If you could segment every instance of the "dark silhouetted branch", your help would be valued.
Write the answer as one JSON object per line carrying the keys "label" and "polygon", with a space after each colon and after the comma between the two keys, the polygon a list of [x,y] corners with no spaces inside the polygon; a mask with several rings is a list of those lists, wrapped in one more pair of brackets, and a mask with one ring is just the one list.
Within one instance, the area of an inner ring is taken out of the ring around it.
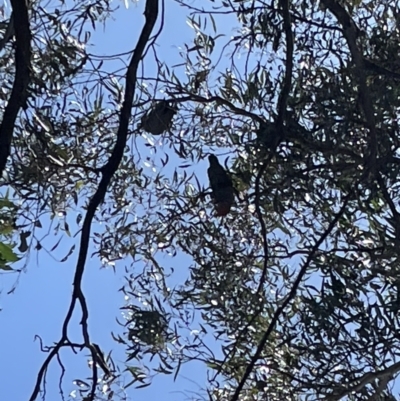
{"label": "dark silhouetted branch", "polygon": [[325,231],[316,242],[312,248],[297,277],[289,293],[275,312],[265,333],[259,343],[256,351],[246,368],[245,372],[230,401],[238,401],[242,390],[246,382],[253,370],[263,351],[265,346],[281,315],[296,295],[297,290],[305,275],[311,263],[313,258],[318,251],[321,245],[332,231],[343,214],[351,197],[353,194],[349,193],[344,200],[339,212],[335,216]]}
{"label": "dark silhouetted branch", "polygon": [[289,0],[280,0],[280,4],[282,8],[283,12],[283,22],[286,40],[286,65],[284,81],[283,85],[278,101],[278,116],[276,122],[278,130],[281,131],[283,130],[283,124],[285,120],[285,116],[286,112],[287,104],[292,84],[293,66],[293,54],[294,50],[293,35],[291,28],[291,18],[289,10]]}
{"label": "dark silhouetted branch", "polygon": [[356,71],[356,78],[358,81],[358,88],[365,119],[370,133],[369,149],[369,153],[365,162],[367,167],[374,172],[376,168],[377,150],[377,139],[374,108],[372,100],[369,94],[366,78],[364,59],[363,55],[357,45],[357,38],[360,34],[360,31],[344,7],[334,0],[322,0],[322,2],[329,11],[335,16],[342,27],[344,36],[348,45]]}
{"label": "dark silhouetted branch", "polygon": [[[400,362],[396,362],[391,366],[387,368],[374,372],[370,372],[366,373],[361,377],[357,379],[346,385],[346,388],[338,394],[333,395],[329,395],[324,399],[327,401],[339,401],[344,397],[350,394],[357,392],[361,390],[374,381],[379,380],[386,384],[400,371]],[[368,399],[372,401],[377,398],[378,391],[373,396]]]}
{"label": "dark silhouetted branch", "polygon": [[[89,203],[85,217],[82,229],[79,254],[73,284],[73,293],[70,305],[63,324],[61,339],[52,350],[44,362],[38,374],[35,386],[29,401],[37,400],[44,377],[48,367],[52,359],[58,352],[64,343],[68,341],[68,329],[77,301],[79,302],[82,312],[82,317],[81,321],[84,346],[91,351],[94,364],[98,358],[95,349],[90,342],[88,327],[88,318],[89,314],[86,302],[81,286],[90,239],[91,226],[96,210],[103,200],[106,194],[107,189],[114,174],[117,170],[123,156],[128,136],[128,128],[136,85],[138,67],[158,17],[158,0],[147,0],[145,8],[145,17],[146,21],[126,73],[125,95],[120,115],[116,143],[111,155],[107,163],[102,169],[103,175],[96,191]],[[93,401],[95,397],[95,388],[97,381],[97,369],[94,365],[92,379],[93,385],[87,401]]]}
{"label": "dark silhouetted branch", "polygon": [[3,119],[0,126],[0,175],[1,177],[5,168],[10,151],[15,122],[20,109],[25,105],[30,77],[31,45],[31,36],[27,5],[25,0],[11,0],[11,4],[13,10],[11,19],[13,23],[15,34],[15,77],[11,94],[4,112]]}
{"label": "dark silhouetted branch", "polygon": [[[293,35],[291,27],[291,20],[288,0],[280,0],[280,4],[283,12],[283,22],[286,39],[286,66],[283,86],[278,99],[278,115],[275,122],[275,135],[280,135],[284,130],[284,124],[286,113],[287,104],[292,84],[293,66],[293,54],[294,50]],[[253,370],[270,335],[271,334],[280,315],[295,295],[298,287],[307,269],[308,265],[307,262],[303,267],[290,293],[279,309],[278,308],[251,361],[248,365],[242,378],[238,385],[232,398],[232,401],[238,401],[240,393]],[[264,261],[263,270],[258,287],[258,291],[262,290],[265,280],[267,274],[269,254],[267,239],[267,232],[265,223],[260,204],[260,181],[263,174],[278,146],[279,141],[276,141],[276,145],[267,159],[263,163],[257,175],[255,185],[255,201],[256,211],[261,228],[264,252]],[[318,242],[315,247],[319,247]],[[311,262],[311,256],[308,258]]]}

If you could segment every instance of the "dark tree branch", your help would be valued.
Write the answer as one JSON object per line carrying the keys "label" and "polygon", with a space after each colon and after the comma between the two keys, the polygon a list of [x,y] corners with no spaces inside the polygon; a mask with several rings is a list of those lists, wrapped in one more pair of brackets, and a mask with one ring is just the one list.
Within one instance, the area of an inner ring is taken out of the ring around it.
{"label": "dark tree branch", "polygon": [[377,175],[377,180],[382,193],[384,198],[387,203],[390,210],[392,214],[392,218],[387,222],[393,227],[395,235],[395,243],[397,248],[400,243],[400,213],[398,212],[394,202],[390,195],[386,185],[383,178],[381,174]]}
{"label": "dark tree branch", "polygon": [[[281,136],[284,131],[284,124],[286,113],[287,103],[292,84],[293,64],[293,53],[294,49],[293,38],[293,34],[291,28],[291,19],[289,9],[289,0],[279,0],[283,11],[283,22],[286,39],[286,67],[283,85],[278,101],[278,115],[275,122],[276,127],[275,132],[276,137]],[[272,157],[275,151],[273,150],[269,158],[263,162],[255,181],[255,201],[256,211],[261,227],[261,232],[263,240],[264,253],[265,257],[262,275],[261,276],[258,291],[262,289],[266,277],[268,266],[268,253],[267,232],[260,205],[260,180]],[[275,142],[277,147],[281,138]]]}
{"label": "dark tree branch", "polygon": [[[294,48],[288,0],[281,0],[281,4],[283,11],[283,21],[286,38],[287,51],[286,52],[286,68],[283,87],[278,100],[278,115],[275,124],[276,128],[275,133],[277,136],[276,147],[280,141],[278,137],[283,131],[283,125],[285,117],[288,98],[291,90],[293,69],[293,52]],[[257,293],[262,290],[265,280],[267,272],[269,255],[267,231],[260,203],[260,181],[275,152],[276,146],[261,165],[255,181],[255,205],[257,217],[260,222],[264,256],[263,269],[258,286]],[[217,96],[201,101],[199,96],[195,95],[195,100],[204,102],[214,101],[225,105],[238,114],[247,116],[261,124],[265,123],[263,118],[255,114],[236,107],[228,101]],[[231,401],[237,401],[239,394],[252,370],[254,365],[246,372]],[[252,318],[241,333],[237,341],[240,341],[246,334],[248,330],[261,311],[262,305],[260,309],[256,310]],[[229,353],[224,360],[231,356]],[[232,351],[233,358],[235,351]]]}
{"label": "dark tree branch", "polygon": [[310,265],[315,254],[318,252],[319,248],[332,231],[344,212],[350,199],[353,194],[349,193],[344,200],[342,206],[325,231],[316,242],[312,248],[297,277],[289,293],[274,314],[266,331],[259,343],[256,351],[246,368],[245,372],[230,401],[239,401],[240,393],[253,370],[256,363],[258,361],[267,342],[269,337],[277,324],[279,318],[295,296],[298,288],[306,273],[308,268]]}
{"label": "dark tree branch", "polygon": [[373,104],[369,93],[366,79],[364,59],[362,54],[357,45],[357,37],[359,36],[360,32],[353,20],[343,6],[336,2],[336,0],[322,0],[322,2],[331,12],[337,19],[342,26],[343,30],[343,34],[349,47],[353,62],[355,66],[361,102],[362,107],[368,128],[370,132],[369,151],[368,158],[366,161],[366,165],[370,170],[375,171],[376,167],[377,151],[377,138]]}
{"label": "dark tree branch", "polygon": [[25,105],[30,77],[31,45],[31,36],[27,5],[25,0],[11,0],[12,9],[13,9],[10,25],[12,19],[14,28],[16,41],[15,46],[15,77],[11,94],[4,112],[3,120],[0,126],[0,178],[5,168],[10,151],[15,122],[20,109]]}
{"label": "dark tree branch", "polygon": [[[287,104],[292,84],[293,66],[293,54],[294,48],[293,37],[289,7],[289,0],[279,0],[283,11],[283,22],[286,39],[286,64],[285,75],[281,92],[278,101],[278,115],[275,122],[275,135],[282,135],[286,113]],[[276,322],[286,306],[295,295],[298,287],[307,269],[308,265],[307,262],[303,267],[289,295],[280,308],[278,308],[251,361],[247,367],[243,376],[232,398],[232,401],[238,401],[240,394],[256,363],[259,358],[266,343],[275,326]],[[256,211],[261,228],[264,252],[264,265],[258,288],[258,293],[263,287],[268,268],[269,251],[268,244],[267,231],[260,204],[260,180],[273,155],[277,151],[275,147],[267,159],[263,163],[257,175],[255,183],[255,201]],[[314,248],[318,249],[319,245],[318,242]],[[279,143],[277,139],[276,147]],[[311,256],[309,256],[309,260],[311,261]]]}
{"label": "dark tree branch", "polygon": [[[91,351],[94,364],[97,359],[96,353],[90,342],[88,327],[88,307],[81,286],[90,239],[91,226],[96,210],[103,200],[106,194],[107,189],[114,174],[117,170],[123,156],[125,147],[127,143],[129,121],[131,117],[131,111],[133,104],[133,99],[136,87],[138,67],[156,22],[158,15],[158,0],[147,0],[145,8],[145,17],[146,21],[126,73],[126,79],[124,100],[120,115],[116,144],[107,163],[102,169],[102,178],[95,193],[89,203],[83,224],[81,237],[79,254],[73,284],[73,292],[71,302],[63,324],[61,338],[45,360],[38,374],[35,386],[29,401],[35,401],[39,394],[42,382],[47,369],[54,356],[57,355],[60,349],[68,340],[68,329],[77,301],[79,302],[82,312],[82,317],[81,321],[84,346]],[[93,401],[95,396],[95,389],[96,383],[94,383],[88,401]],[[92,380],[97,381],[97,369],[94,365]]]}
{"label": "dark tree branch", "polygon": [[[339,394],[332,395],[328,395],[325,399],[327,401],[339,401],[344,397],[352,393],[358,392],[377,379],[382,380],[387,383],[389,381],[400,371],[400,362],[397,362],[387,368],[374,372],[370,372],[366,373],[361,377],[348,384],[345,389]],[[375,397],[371,397],[368,399],[373,400]],[[380,394],[377,391],[374,395]],[[357,384],[353,383],[357,382]]]}
{"label": "dark tree branch", "polygon": [[262,165],[256,177],[255,184],[255,207],[257,216],[260,223],[261,229],[261,235],[263,244],[264,260],[263,265],[263,269],[257,291],[258,294],[262,290],[265,281],[268,268],[269,253],[268,244],[267,231],[265,222],[263,214],[261,210],[260,199],[260,182],[263,175],[273,156],[274,152],[272,152]]}
{"label": "dark tree branch", "polygon": [[[260,123],[264,123],[264,119],[259,115],[240,108],[234,105],[227,100],[219,96],[212,96],[207,98],[202,96],[190,93],[189,95],[185,97],[178,98],[164,99],[170,102],[181,103],[191,101],[195,101],[201,103],[210,103],[214,102],[220,105],[221,104],[227,107],[237,114],[241,115],[246,116]],[[168,94],[173,95],[174,93],[167,91]]]}
{"label": "dark tree branch", "polygon": [[387,69],[370,60],[364,58],[364,65],[367,70],[373,73],[378,75],[382,75],[395,79],[400,79],[400,74]]}
{"label": "dark tree branch", "polygon": [[280,94],[278,101],[278,114],[276,122],[277,128],[279,129],[279,133],[283,128],[283,124],[285,119],[287,104],[292,84],[293,66],[293,53],[294,49],[293,38],[293,34],[291,28],[291,18],[289,10],[289,0],[279,0],[283,11],[283,22],[286,40],[286,67],[283,87]]}

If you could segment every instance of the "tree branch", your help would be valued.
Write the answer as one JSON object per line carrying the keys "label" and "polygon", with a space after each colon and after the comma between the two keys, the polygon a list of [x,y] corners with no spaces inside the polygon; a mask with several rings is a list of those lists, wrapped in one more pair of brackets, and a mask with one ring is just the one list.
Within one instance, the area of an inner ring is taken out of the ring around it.
{"label": "tree branch", "polygon": [[25,0],[11,0],[11,3],[13,11],[9,26],[13,26],[15,33],[16,42],[15,51],[15,77],[11,94],[4,112],[3,119],[0,128],[0,178],[5,168],[10,151],[15,122],[20,108],[25,105],[30,77],[31,43],[31,34],[29,25],[29,21],[27,5]]}
{"label": "tree branch", "polygon": [[293,34],[291,28],[291,18],[289,10],[289,0],[279,0],[283,11],[283,22],[286,40],[286,65],[284,81],[283,87],[281,91],[279,96],[277,109],[278,109],[278,114],[276,122],[277,127],[280,133],[283,128],[283,123],[285,119],[287,104],[288,99],[292,84],[293,66],[293,50],[294,52]]}
{"label": "tree branch", "polygon": [[391,366],[382,370],[374,372],[369,372],[365,374],[356,381],[359,383],[355,385],[349,384],[346,389],[339,395],[332,395],[326,397],[326,401],[338,401],[347,395],[362,390],[365,386],[369,384],[373,381],[377,379],[383,380],[388,382],[394,375],[400,371],[400,361]]}
{"label": "tree branch", "polygon": [[[81,286],[90,239],[91,226],[96,210],[103,200],[106,194],[108,186],[122,159],[128,136],[128,128],[136,85],[138,67],[156,22],[158,15],[158,0],[147,0],[144,13],[146,21],[126,73],[125,95],[120,115],[116,144],[107,163],[101,170],[103,175],[96,191],[89,203],[83,224],[81,237],[79,254],[73,284],[73,292],[71,302],[63,324],[61,338],[44,362],[38,374],[35,386],[29,401],[34,401],[38,396],[46,371],[52,359],[58,352],[62,346],[68,339],[68,327],[78,300],[82,311],[82,317],[81,321],[83,338],[85,347],[90,350],[95,363],[96,360],[95,352],[90,342],[88,327],[88,310],[86,302]],[[88,401],[93,401],[95,396],[95,389],[93,386]],[[97,378],[96,366],[93,371],[93,381]]]}
{"label": "tree branch", "polygon": [[294,49],[293,38],[293,34],[291,28],[291,18],[289,10],[289,0],[279,0],[283,11],[283,22],[286,39],[286,65],[284,81],[282,90],[281,90],[277,105],[278,113],[275,123],[275,136],[276,134],[275,146],[270,155],[263,163],[255,180],[255,203],[256,211],[261,227],[261,232],[263,240],[263,244],[265,257],[263,269],[259,284],[258,291],[260,291],[264,284],[268,267],[268,255],[267,232],[260,205],[260,182],[261,178],[282,138],[282,133],[285,131],[283,126],[286,114],[287,103],[292,84],[293,64],[293,53]]}
{"label": "tree branch", "polygon": [[366,79],[364,59],[362,53],[359,49],[356,42],[360,32],[356,25],[344,7],[334,0],[321,0],[325,6],[337,19],[342,26],[343,30],[343,34],[347,42],[356,71],[356,78],[358,81],[358,88],[362,107],[368,128],[370,132],[369,150],[369,154],[365,165],[375,172],[376,167],[377,151],[377,139],[374,109],[372,101],[369,95],[367,83]]}
{"label": "tree branch", "polygon": [[316,242],[312,248],[297,277],[289,293],[280,306],[276,310],[266,331],[259,343],[257,349],[246,368],[245,372],[235,391],[234,395],[232,396],[231,401],[238,401],[239,399],[240,393],[253,370],[256,363],[260,357],[269,337],[277,324],[279,318],[289,304],[295,296],[298,288],[305,275],[310,264],[314,256],[323,242],[324,242],[335,226],[343,214],[351,197],[354,194],[349,193],[344,200],[340,209],[325,231]]}

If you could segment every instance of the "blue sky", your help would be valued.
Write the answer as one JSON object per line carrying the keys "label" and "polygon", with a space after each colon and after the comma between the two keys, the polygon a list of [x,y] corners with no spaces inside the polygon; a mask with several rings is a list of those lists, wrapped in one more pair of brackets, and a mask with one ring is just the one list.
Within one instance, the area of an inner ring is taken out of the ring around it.
{"label": "blue sky", "polygon": [[[1,357],[0,372],[0,398],[17,401],[29,399],[37,373],[46,355],[40,351],[39,341],[34,342],[35,335],[39,335],[43,340],[44,345],[50,345],[60,338],[62,324],[71,298],[73,278],[78,249],[65,263],[58,263],[55,259],[61,259],[68,251],[70,246],[74,241],[78,245],[79,235],[74,239],[66,240],[54,253],[54,258],[42,251],[37,255],[32,252],[26,271],[20,275],[16,291],[11,295],[6,294],[16,280],[16,275],[0,275],[0,305],[2,309],[0,316],[0,353]],[[123,262],[117,263],[117,274],[111,269],[101,269],[100,260],[88,258],[83,283],[83,287],[90,310],[90,318],[89,322],[92,341],[99,344],[106,353],[113,349],[114,360],[123,362],[125,358],[123,347],[117,345],[111,337],[109,332],[121,330],[115,320],[121,313],[119,309],[124,303],[123,294],[117,290],[123,286]],[[134,46],[144,22],[142,10],[144,2],[140,1],[137,5],[131,2],[129,11],[122,6],[107,23],[104,33],[100,28],[92,38],[95,47],[88,51],[101,55],[120,53],[131,50]],[[127,393],[138,401],[162,396],[166,399],[180,400],[189,397],[181,391],[198,391],[206,384],[204,367],[192,363],[188,369],[183,368],[175,384],[171,376],[157,377],[152,386],[136,391],[132,386]],[[186,23],[186,10],[176,5],[175,1],[167,0],[165,23],[164,29],[158,41],[158,56],[170,66],[182,60],[178,56],[178,47],[192,40],[192,31]],[[89,377],[90,371],[86,364],[86,358],[74,355],[65,349],[62,353],[62,359],[67,370],[64,380],[65,395],[74,388],[72,379]],[[61,399],[57,388],[60,375],[60,369],[56,361],[52,362],[47,378],[47,400]],[[80,314],[76,312],[70,326],[70,339],[77,342],[81,341],[79,324]],[[151,73],[155,71],[150,55],[145,62],[145,71]],[[42,243],[50,249],[56,241],[50,236]],[[188,265],[178,257],[174,263]],[[89,251],[89,256],[93,251],[93,246]],[[46,228],[46,221],[41,222]]]}

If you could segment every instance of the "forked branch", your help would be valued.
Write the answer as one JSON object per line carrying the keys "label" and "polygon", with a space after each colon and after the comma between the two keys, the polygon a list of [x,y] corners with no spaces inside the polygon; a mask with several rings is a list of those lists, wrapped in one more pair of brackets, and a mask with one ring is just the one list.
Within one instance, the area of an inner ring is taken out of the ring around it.
{"label": "forked branch", "polygon": [[[109,184],[121,161],[127,141],[128,135],[128,127],[132,109],[137,80],[137,73],[138,67],[151,35],[158,17],[158,0],[147,0],[145,8],[145,17],[146,21],[128,67],[126,75],[125,94],[119,120],[119,124],[116,143],[111,155],[107,163],[102,169],[102,177],[97,189],[89,203],[82,228],[79,253],[73,284],[73,292],[71,302],[63,324],[61,339],[58,341],[45,360],[38,374],[35,386],[29,401],[35,401],[38,396],[48,367],[53,358],[57,355],[61,347],[68,342],[68,329],[77,301],[82,309],[82,316],[81,323],[84,348],[90,350],[94,362],[98,359],[97,358],[96,352],[90,341],[88,326],[88,320],[89,312],[83,291],[81,286],[90,240],[90,236],[91,226],[96,210],[103,200],[106,194]],[[93,401],[95,397],[95,391],[97,379],[97,368],[95,363],[93,363],[93,371],[92,378],[93,382],[92,389],[88,401]]]}

